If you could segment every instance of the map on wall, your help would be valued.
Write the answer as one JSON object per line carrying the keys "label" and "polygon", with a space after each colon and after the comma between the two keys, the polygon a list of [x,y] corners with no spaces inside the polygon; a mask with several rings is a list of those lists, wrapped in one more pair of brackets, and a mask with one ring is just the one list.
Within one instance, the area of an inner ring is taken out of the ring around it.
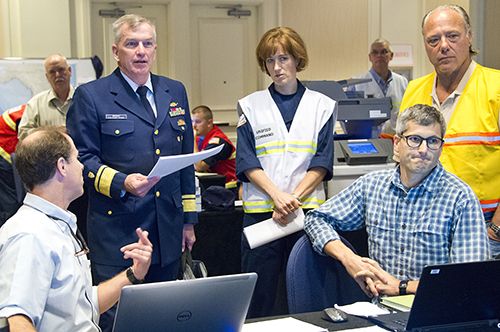
{"label": "map on wall", "polygon": [[[51,88],[45,76],[45,72],[43,64],[44,59],[0,59],[0,114],[9,109],[25,103],[32,97],[38,93]],[[75,88],[79,85],[95,79],[96,75],[91,61],[88,57],[87,59],[67,59],[72,69],[71,83]]]}

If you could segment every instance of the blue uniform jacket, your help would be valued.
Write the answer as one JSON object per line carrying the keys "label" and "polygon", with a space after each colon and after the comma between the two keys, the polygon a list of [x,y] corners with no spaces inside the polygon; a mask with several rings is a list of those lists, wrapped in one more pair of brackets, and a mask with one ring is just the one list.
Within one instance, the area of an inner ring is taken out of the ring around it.
{"label": "blue uniform jacket", "polygon": [[95,263],[118,266],[127,266],[131,263],[123,259],[120,247],[138,240],[134,230],[138,227],[147,230],[154,249],[152,263],[166,265],[180,257],[183,223],[195,223],[197,219],[195,208],[194,168],[191,166],[163,178],[142,198],[122,191],[126,175],[133,173],[148,174],[160,156],[175,155],[193,152],[193,133],[186,91],[182,83],[161,76],[151,75],[157,111],[157,118],[147,113],[136,94],[117,69],[107,77],[79,86],[75,93],[67,117],[67,128],[79,151],[79,157],[84,166],[84,177],[89,199],[87,228],[91,259]]}

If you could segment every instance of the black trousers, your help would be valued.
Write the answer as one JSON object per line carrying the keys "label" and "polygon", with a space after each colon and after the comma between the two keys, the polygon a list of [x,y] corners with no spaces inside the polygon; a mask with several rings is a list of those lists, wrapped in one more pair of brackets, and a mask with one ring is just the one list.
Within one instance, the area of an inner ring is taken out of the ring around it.
{"label": "black trousers", "polygon": [[21,203],[18,199],[16,191],[16,185],[15,185],[13,168],[11,164],[1,157],[0,158],[0,226],[9,218],[14,214],[21,205]]}
{"label": "black trousers", "polygon": [[[251,250],[244,235],[242,235],[242,242],[241,246],[242,254],[242,272],[257,272],[258,278],[248,313],[246,318],[253,318],[288,314],[287,300],[286,295],[286,266],[289,255],[295,243],[305,232],[300,231]],[[243,220],[243,226],[245,227],[270,218],[272,217],[272,213],[265,213],[249,214],[245,213]]]}

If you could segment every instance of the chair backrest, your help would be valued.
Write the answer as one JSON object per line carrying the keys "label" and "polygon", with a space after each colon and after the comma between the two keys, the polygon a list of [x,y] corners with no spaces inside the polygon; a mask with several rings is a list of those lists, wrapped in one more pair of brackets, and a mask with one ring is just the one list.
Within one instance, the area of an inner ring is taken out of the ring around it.
{"label": "chair backrest", "polygon": [[0,332],[9,332],[9,323],[6,317],[0,317]]}
{"label": "chair backrest", "polygon": [[[292,250],[287,265],[286,276],[287,292],[289,312],[292,314],[304,312],[318,311],[336,304],[342,305],[368,299],[354,280],[350,276],[340,262],[330,257],[318,255],[313,249],[306,234],[297,241]],[[342,238],[342,242],[355,251],[348,241]]]}
{"label": "chair backrest", "polygon": [[22,203],[26,194],[26,190],[21,179],[19,174],[15,166],[15,157],[16,159],[15,153],[12,153],[11,156],[13,173],[14,183],[15,181],[16,192],[17,202]]}

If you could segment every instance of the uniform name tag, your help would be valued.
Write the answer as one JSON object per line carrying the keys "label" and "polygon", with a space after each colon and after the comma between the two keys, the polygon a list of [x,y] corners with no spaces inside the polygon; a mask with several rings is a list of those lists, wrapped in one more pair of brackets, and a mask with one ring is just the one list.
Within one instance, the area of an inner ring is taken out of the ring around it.
{"label": "uniform name tag", "polygon": [[105,114],[105,119],[110,120],[123,120],[127,119],[127,114]]}

